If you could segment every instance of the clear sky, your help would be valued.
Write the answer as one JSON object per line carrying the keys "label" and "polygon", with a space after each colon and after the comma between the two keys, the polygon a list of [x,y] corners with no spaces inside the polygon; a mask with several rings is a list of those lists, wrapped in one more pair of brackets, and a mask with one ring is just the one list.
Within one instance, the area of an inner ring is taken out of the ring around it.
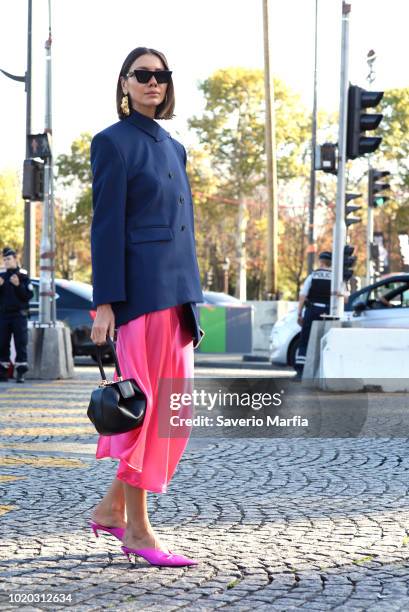
{"label": "clear sky", "polygon": [[[72,141],[83,131],[96,132],[117,120],[115,105],[115,88],[120,67],[128,52],[139,45],[157,48],[164,52],[174,72],[177,118],[164,124],[165,128],[187,145],[194,143],[194,137],[187,129],[187,117],[201,112],[203,102],[196,84],[218,68],[232,66],[263,67],[262,0],[154,0],[52,0],[53,53],[53,114],[54,154],[68,152]],[[367,72],[366,53],[373,47],[377,53],[375,88],[409,87],[409,38],[407,34],[409,19],[409,1],[403,0],[352,0],[350,50],[350,80],[364,87]],[[303,101],[311,108],[313,75],[313,32],[315,0],[272,0],[272,60],[275,72],[302,96]],[[341,0],[319,0],[319,107],[337,111],[339,92],[340,30]],[[21,168],[25,149],[25,96],[23,84],[12,81],[0,74],[1,129],[0,168]],[[0,1],[0,67],[14,74],[24,74],[26,63],[27,0]],[[42,132],[44,127],[45,67],[45,43],[48,33],[48,0],[33,0],[33,132]]]}

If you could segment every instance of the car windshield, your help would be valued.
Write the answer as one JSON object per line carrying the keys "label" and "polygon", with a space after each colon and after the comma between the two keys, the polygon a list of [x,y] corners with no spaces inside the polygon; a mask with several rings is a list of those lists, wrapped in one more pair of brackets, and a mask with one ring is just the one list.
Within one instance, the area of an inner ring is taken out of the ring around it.
{"label": "car windshield", "polygon": [[240,300],[234,297],[224,293],[220,292],[210,292],[204,291],[203,293],[205,300],[205,302],[213,304],[241,304]]}
{"label": "car windshield", "polygon": [[56,287],[58,292],[58,287],[65,289],[74,293],[80,297],[91,302],[92,302],[92,285],[84,282],[78,281],[70,281],[61,279],[56,281]]}
{"label": "car windshield", "polygon": [[371,288],[357,296],[353,301],[352,306],[356,306],[360,302],[370,306],[380,306],[409,307],[409,281],[388,281],[376,287]]}

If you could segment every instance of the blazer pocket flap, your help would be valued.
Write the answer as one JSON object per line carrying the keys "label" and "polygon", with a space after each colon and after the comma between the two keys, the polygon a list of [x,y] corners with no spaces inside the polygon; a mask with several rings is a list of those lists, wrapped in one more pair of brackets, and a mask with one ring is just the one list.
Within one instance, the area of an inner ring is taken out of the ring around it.
{"label": "blazer pocket flap", "polygon": [[130,231],[130,241],[133,243],[145,242],[154,241],[168,241],[173,239],[173,233],[171,228],[166,226],[159,227],[148,226],[144,227],[136,228]]}

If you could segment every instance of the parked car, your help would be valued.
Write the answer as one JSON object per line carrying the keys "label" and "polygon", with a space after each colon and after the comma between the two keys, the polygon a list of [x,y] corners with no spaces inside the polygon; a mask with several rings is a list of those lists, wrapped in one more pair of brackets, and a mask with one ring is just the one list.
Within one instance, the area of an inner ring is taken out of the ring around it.
{"label": "parked car", "polygon": [[221,292],[207,291],[203,291],[204,300],[203,304],[209,304],[217,306],[227,306],[231,307],[238,306],[243,306],[244,304],[237,298],[228,294]]}
{"label": "parked car", "polygon": [[[96,346],[90,338],[93,321],[96,315],[96,311],[92,306],[92,285],[85,282],[61,279],[55,279],[57,319],[65,322],[70,327],[73,352],[73,356],[91,356],[96,362]],[[241,301],[232,296],[222,293],[210,291],[204,291],[204,304],[236,306],[242,306]],[[39,319],[39,278],[32,278],[34,295],[30,303],[30,320],[34,321]],[[107,344],[106,352],[102,354],[102,362],[107,363],[112,362],[112,357]]]}
{"label": "parked car", "polygon": [[[409,274],[400,273],[389,275],[374,283],[351,294],[345,306],[343,320],[358,320],[363,327],[380,327],[409,328]],[[294,366],[300,338],[301,327],[297,324],[297,308],[295,308],[274,324],[270,336],[270,362]]]}
{"label": "parked car", "polygon": [[[56,301],[57,319],[63,321],[69,326],[71,333],[73,356],[91,356],[96,362],[96,346],[90,337],[93,321],[96,315],[96,311],[92,306],[92,285],[85,282],[61,279],[55,279],[56,295]],[[33,278],[32,280],[34,295],[30,303],[30,320],[34,321],[39,319],[39,278]],[[102,358],[103,362],[107,363],[111,362],[112,358],[107,345],[106,346],[107,352],[102,354]]]}

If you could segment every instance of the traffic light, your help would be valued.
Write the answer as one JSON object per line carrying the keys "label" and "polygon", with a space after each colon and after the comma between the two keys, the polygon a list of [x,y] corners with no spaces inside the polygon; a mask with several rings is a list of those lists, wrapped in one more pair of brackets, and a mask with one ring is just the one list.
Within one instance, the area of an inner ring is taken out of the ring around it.
{"label": "traffic light", "polygon": [[373,153],[380,145],[382,138],[374,136],[369,137],[364,134],[367,131],[375,130],[379,125],[383,117],[381,113],[366,113],[365,109],[376,107],[382,99],[384,92],[379,92],[367,91],[357,86],[350,85],[348,95],[347,132],[347,142],[346,153],[348,159],[354,159],[368,153]]}
{"label": "traffic light", "polygon": [[40,133],[38,134],[32,134],[27,136],[27,140],[29,156],[31,158],[39,158],[46,159],[51,157],[51,135],[48,133]]}
{"label": "traffic light", "polygon": [[379,179],[385,178],[390,175],[390,171],[381,171],[371,168],[368,174],[368,205],[371,207],[376,208],[385,204],[390,198],[382,193],[384,191],[390,189],[390,183],[379,182],[378,183]]}
{"label": "traffic light", "polygon": [[317,147],[316,151],[315,162],[315,170],[321,170],[327,173],[337,174],[336,155],[336,145],[332,143],[325,143]]}
{"label": "traffic light", "polygon": [[349,202],[362,197],[362,194],[346,193],[345,196],[345,224],[347,228],[351,225],[357,223],[361,222],[361,218],[357,217],[348,217],[348,215],[357,211],[362,207],[354,204],[349,204]]}
{"label": "traffic light", "polygon": [[353,255],[354,247],[348,245],[344,246],[343,261],[343,280],[346,281],[350,280],[354,274],[353,268],[356,262],[357,257]]}
{"label": "traffic light", "polygon": [[44,199],[44,163],[30,159],[24,160],[23,173],[23,191],[22,195],[24,199],[35,201],[40,201]]}

